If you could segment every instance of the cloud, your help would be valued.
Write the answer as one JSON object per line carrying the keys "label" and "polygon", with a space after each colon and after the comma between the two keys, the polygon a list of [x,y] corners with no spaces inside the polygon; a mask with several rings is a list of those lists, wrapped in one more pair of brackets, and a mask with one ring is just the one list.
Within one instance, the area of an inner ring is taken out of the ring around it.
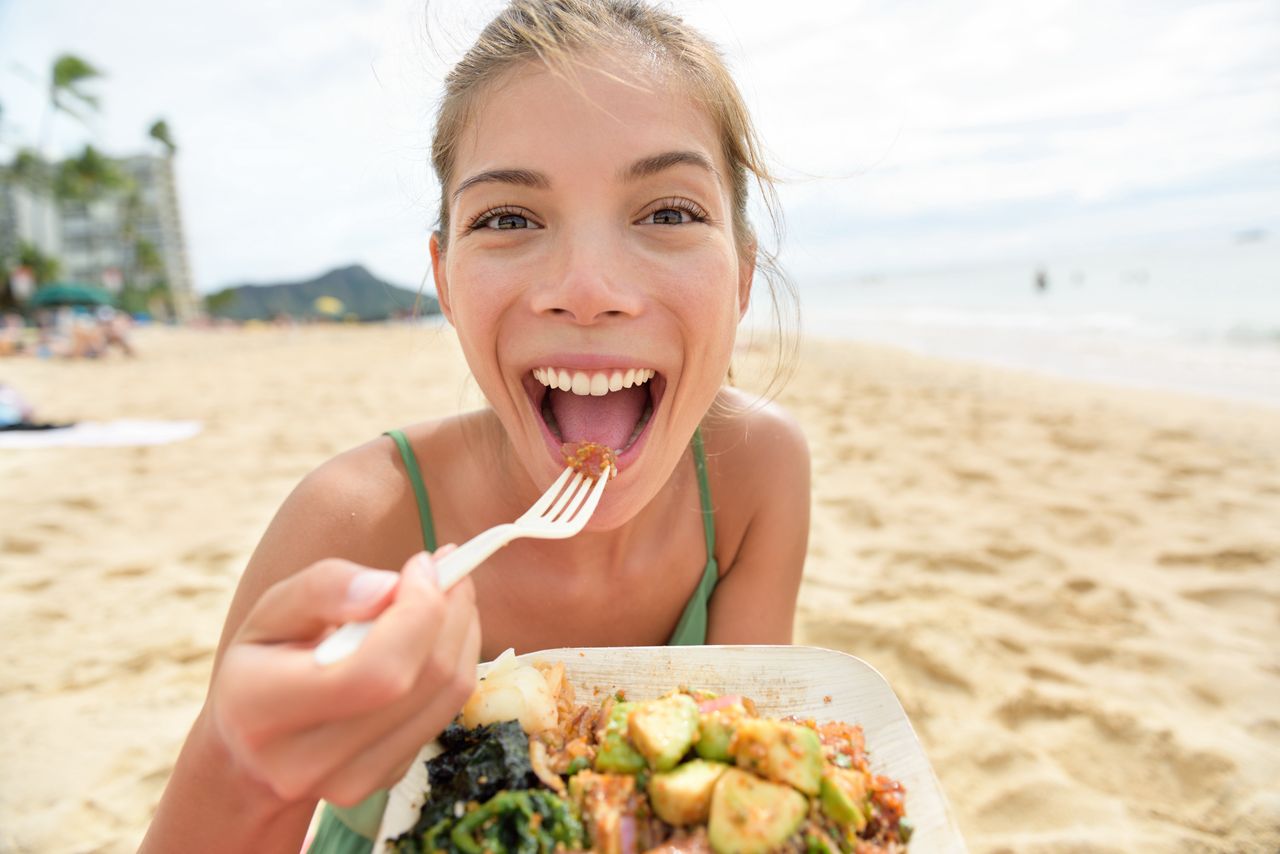
{"label": "cloud", "polygon": [[[792,265],[817,273],[913,258],[939,263],[1095,241],[1149,240],[1248,221],[1273,222],[1280,207],[1280,98],[1280,11],[1268,0],[1222,3],[976,0],[972,3],[791,0],[782,16],[773,0],[688,1],[675,7],[724,46],[771,154],[791,180],[782,190],[791,226]],[[76,51],[106,68],[103,117],[93,123],[93,138],[113,152],[143,147],[147,123],[163,114],[178,136],[180,181],[196,281],[203,290],[236,280],[291,277],[359,259],[393,280],[416,285],[427,271],[425,244],[436,206],[427,148],[442,73],[499,4],[411,0],[229,0],[215,5],[154,1],[0,3],[0,55],[41,72],[61,50]],[[33,138],[42,116],[41,91],[8,68],[0,68],[4,118]],[[78,144],[87,134],[61,120],[56,140]]]}

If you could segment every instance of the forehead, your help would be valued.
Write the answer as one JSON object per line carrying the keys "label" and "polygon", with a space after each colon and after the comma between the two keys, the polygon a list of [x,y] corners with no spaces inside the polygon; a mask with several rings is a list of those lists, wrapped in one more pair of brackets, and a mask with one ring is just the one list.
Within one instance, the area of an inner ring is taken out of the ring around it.
{"label": "forehead", "polygon": [[678,150],[699,152],[715,165],[721,177],[726,175],[717,129],[709,113],[666,68],[650,60],[623,61],[617,58],[575,64],[569,76],[551,71],[540,62],[524,62],[512,68],[479,95],[468,128],[460,138],[454,170],[454,186],[474,172],[490,169],[525,168],[547,173],[554,181],[558,175],[601,179],[614,176],[636,160],[662,152]]}

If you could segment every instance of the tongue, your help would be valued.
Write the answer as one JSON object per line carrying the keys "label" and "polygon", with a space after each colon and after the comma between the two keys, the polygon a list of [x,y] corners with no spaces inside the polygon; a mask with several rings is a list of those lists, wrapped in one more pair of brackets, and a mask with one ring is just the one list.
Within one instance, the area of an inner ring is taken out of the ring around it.
{"label": "tongue", "polygon": [[621,450],[627,443],[648,402],[649,392],[645,386],[635,386],[601,396],[585,396],[554,389],[548,391],[550,406],[565,442],[589,441],[604,445],[613,450]]}

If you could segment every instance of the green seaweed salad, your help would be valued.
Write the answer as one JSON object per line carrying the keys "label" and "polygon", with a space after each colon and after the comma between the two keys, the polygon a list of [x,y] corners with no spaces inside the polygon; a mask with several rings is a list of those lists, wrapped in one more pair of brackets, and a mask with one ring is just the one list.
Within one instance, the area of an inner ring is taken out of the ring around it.
{"label": "green seaweed salad", "polygon": [[515,854],[580,850],[584,844],[583,827],[566,802],[541,784],[531,768],[528,737],[515,720],[479,726],[471,731],[453,723],[438,738],[445,752],[427,763],[431,793],[414,828],[388,842],[388,850],[416,854],[431,852],[470,854],[511,852]]}
{"label": "green seaweed salad", "polygon": [[912,828],[904,816],[905,791],[899,782],[870,773],[861,727],[843,723],[759,717],[749,699],[680,690],[653,700],[631,702],[614,695],[589,705],[560,704],[555,727],[527,734],[517,721],[494,722],[468,729],[455,722],[439,738],[444,752],[427,762],[429,793],[415,826],[387,843],[388,851],[418,854],[539,854],[589,851],[604,854],[899,854],[906,851]]}

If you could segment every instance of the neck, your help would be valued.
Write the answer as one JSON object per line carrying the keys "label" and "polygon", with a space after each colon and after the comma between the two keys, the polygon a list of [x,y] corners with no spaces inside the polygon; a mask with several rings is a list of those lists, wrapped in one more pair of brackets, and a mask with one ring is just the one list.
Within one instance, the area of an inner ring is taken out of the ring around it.
{"label": "neck", "polygon": [[[537,561],[566,574],[612,574],[619,570],[633,553],[640,538],[648,536],[645,532],[659,531],[668,521],[664,515],[686,503],[674,499],[684,484],[683,477],[694,477],[689,452],[686,451],[661,488],[636,514],[617,527],[607,530],[585,531],[563,540],[520,540],[521,551],[532,556]],[[500,505],[499,518],[511,521],[523,514],[545,490],[546,485],[534,483],[518,460],[507,434],[491,411],[478,413],[471,440],[474,444],[472,458],[483,462],[476,465],[491,470],[486,472],[477,471],[477,482],[492,483],[491,468],[496,461],[498,471],[510,473],[505,488],[498,488],[492,501]]]}

